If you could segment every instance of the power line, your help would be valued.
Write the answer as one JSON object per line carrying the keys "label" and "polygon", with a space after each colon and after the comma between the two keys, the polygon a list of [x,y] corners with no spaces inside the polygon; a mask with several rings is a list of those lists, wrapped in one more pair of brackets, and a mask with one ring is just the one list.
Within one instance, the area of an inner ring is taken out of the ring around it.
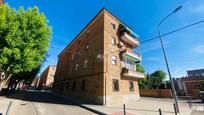
{"label": "power line", "polygon": [[[190,27],[204,22],[204,20],[203,20],[196,22],[186,26],[184,26],[175,30],[171,31],[161,35],[161,37],[164,36],[171,34],[184,29]],[[158,36],[151,38],[147,40],[141,42],[141,44],[143,44],[147,42],[151,41],[155,39],[158,39],[160,37]]]}
{"label": "power line", "polygon": [[[203,20],[196,22],[189,25],[185,26],[182,27],[169,32],[162,34],[161,33],[161,37],[166,36],[168,35],[176,32],[184,29],[190,27],[204,22],[204,20]],[[155,36],[157,37],[153,37],[144,41],[143,41],[139,44],[144,44],[145,43],[159,38],[159,36]],[[51,48],[59,50],[63,50],[63,49],[52,46],[49,47]]]}
{"label": "power line", "polygon": [[50,46],[50,48],[56,49],[59,50],[63,50],[61,48],[53,47],[55,46]]}

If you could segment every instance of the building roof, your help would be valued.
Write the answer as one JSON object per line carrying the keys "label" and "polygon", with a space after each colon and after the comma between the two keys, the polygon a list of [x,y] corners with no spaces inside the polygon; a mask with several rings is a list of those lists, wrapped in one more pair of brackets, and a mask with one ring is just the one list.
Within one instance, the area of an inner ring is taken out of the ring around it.
{"label": "building roof", "polygon": [[58,56],[60,56],[64,51],[66,49],[76,40],[76,37],[77,39],[80,34],[81,36],[81,34],[88,26],[88,24],[89,26],[91,22],[93,22],[96,17],[100,15],[98,14],[100,14],[104,11],[107,11],[109,13],[119,21],[122,25],[126,27],[126,29],[127,29],[132,32],[132,33],[138,37],[140,37],[138,35],[134,33],[132,28],[131,28],[117,17],[117,16],[112,13],[104,7],[91,19],[91,20],[80,32],[70,43],[66,46]]}
{"label": "building roof", "polygon": [[204,76],[204,69],[196,69],[194,70],[188,70],[187,72],[188,76],[195,76],[193,77],[198,76]]}

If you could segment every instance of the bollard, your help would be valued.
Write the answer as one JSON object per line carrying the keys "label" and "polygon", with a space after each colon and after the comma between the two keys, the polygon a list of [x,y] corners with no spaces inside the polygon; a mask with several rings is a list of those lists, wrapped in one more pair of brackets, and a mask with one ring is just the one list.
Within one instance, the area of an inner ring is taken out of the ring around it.
{"label": "bollard", "polygon": [[188,98],[188,103],[190,109],[191,107],[190,100]]}
{"label": "bollard", "polygon": [[192,108],[192,100],[190,96],[190,104]]}
{"label": "bollard", "polygon": [[126,115],[125,104],[123,104],[124,114],[125,115]]}
{"label": "bollard", "polygon": [[177,115],[177,111],[175,103],[173,104],[174,108],[175,115]]}
{"label": "bollard", "polygon": [[161,109],[159,109],[159,115],[162,115]]}

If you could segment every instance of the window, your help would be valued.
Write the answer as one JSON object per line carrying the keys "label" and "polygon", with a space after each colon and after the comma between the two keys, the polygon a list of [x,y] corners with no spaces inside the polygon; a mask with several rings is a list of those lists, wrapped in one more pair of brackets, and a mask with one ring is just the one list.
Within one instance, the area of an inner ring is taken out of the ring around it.
{"label": "window", "polygon": [[114,30],[116,29],[116,26],[112,21],[111,25]]}
{"label": "window", "polygon": [[111,43],[114,45],[116,45],[116,38],[112,36]]}
{"label": "window", "polygon": [[78,69],[78,64],[76,64],[75,67],[75,71],[79,70]]}
{"label": "window", "polygon": [[69,82],[67,82],[66,85],[66,89],[69,89]]}
{"label": "window", "polygon": [[204,77],[204,73],[201,73],[201,76]]}
{"label": "window", "polygon": [[74,58],[74,54],[72,54],[72,61]]}
{"label": "window", "polygon": [[79,56],[81,52],[80,53],[80,49],[77,53],[78,55]]}
{"label": "window", "polygon": [[88,67],[87,66],[88,60],[85,60],[84,63],[84,68]]}
{"label": "window", "polygon": [[134,62],[127,60],[126,63],[126,65],[125,65],[127,69],[134,70],[136,70],[136,66]]}
{"label": "window", "polygon": [[112,64],[115,65],[117,64],[117,60],[116,56],[112,56]]}
{"label": "window", "polygon": [[117,79],[113,79],[113,84],[112,88],[113,86],[113,91],[119,91],[119,81]]}
{"label": "window", "polygon": [[81,90],[84,91],[85,89],[86,81],[84,79],[81,83]]}
{"label": "window", "polygon": [[89,45],[87,43],[86,48],[87,49],[89,49]]}
{"label": "window", "polygon": [[134,85],[133,81],[129,81],[129,91],[134,91]]}
{"label": "window", "polygon": [[76,81],[73,82],[72,90],[75,91],[76,87]]}

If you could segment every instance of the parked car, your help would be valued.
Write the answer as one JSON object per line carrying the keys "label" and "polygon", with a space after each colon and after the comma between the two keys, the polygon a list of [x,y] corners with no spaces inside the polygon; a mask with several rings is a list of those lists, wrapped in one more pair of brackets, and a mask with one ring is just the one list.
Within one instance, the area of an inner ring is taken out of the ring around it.
{"label": "parked car", "polygon": [[204,91],[200,91],[200,97],[202,102],[204,102]]}

